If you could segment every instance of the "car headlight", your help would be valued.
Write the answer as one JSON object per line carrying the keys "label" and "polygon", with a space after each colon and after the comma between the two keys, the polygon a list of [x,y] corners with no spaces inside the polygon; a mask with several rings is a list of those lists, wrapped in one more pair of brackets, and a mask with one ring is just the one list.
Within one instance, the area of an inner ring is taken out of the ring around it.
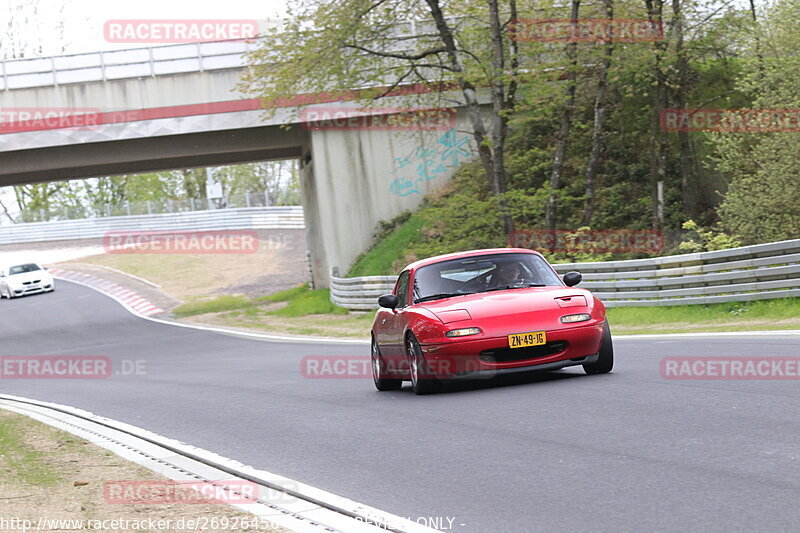
{"label": "car headlight", "polygon": [[566,315],[561,317],[561,323],[573,323],[587,321],[591,319],[591,315],[586,313],[576,314]]}
{"label": "car headlight", "polygon": [[445,337],[459,337],[475,335],[479,334],[482,332],[480,328],[474,327],[464,328],[459,329],[451,330],[445,333]]}

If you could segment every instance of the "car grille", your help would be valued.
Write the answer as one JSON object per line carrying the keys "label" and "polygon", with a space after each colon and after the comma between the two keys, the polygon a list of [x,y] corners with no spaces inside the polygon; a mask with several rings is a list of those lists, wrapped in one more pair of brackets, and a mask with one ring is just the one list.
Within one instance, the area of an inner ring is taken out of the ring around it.
{"label": "car grille", "polygon": [[23,285],[27,285],[36,284],[40,283],[41,280],[32,280],[34,281],[23,282]]}
{"label": "car grille", "polygon": [[562,352],[566,349],[568,343],[565,341],[555,341],[543,345],[512,349],[510,348],[505,348],[482,351],[479,356],[481,361],[489,363],[500,362],[509,362],[540,358],[556,354]]}

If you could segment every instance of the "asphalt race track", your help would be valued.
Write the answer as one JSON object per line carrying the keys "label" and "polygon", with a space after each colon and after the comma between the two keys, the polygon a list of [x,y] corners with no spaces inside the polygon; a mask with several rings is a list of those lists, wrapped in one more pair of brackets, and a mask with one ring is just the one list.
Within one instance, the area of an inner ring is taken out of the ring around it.
{"label": "asphalt race track", "polygon": [[671,381],[660,378],[658,361],[665,356],[800,356],[800,336],[698,337],[617,340],[615,373],[588,377],[578,368],[449,388],[442,394],[418,397],[407,387],[396,393],[377,393],[369,379],[307,379],[300,373],[300,360],[307,355],[368,355],[367,345],[334,345],[265,342],[153,323],[130,315],[117,302],[88,289],[62,281],[55,293],[0,301],[0,355],[99,355],[111,357],[117,370],[124,360],[145,360],[146,375],[86,380],[2,379],[0,392],[70,405],[147,429],[406,517],[453,518],[454,532],[526,532],[795,531],[800,520],[800,394],[799,381]]}

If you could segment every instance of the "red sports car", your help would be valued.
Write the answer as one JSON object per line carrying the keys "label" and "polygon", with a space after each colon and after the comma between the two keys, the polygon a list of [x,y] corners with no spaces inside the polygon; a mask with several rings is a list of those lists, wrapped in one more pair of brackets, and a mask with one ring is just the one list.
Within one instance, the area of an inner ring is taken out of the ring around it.
{"label": "red sports car", "polygon": [[397,280],[393,293],[379,297],[380,307],[372,326],[372,366],[375,385],[380,391],[400,389],[403,381],[410,380],[417,395],[431,392],[445,379],[489,377],[504,373],[551,369],[581,365],[588,374],[609,373],[613,366],[613,347],[604,305],[587,290],[574,288],[582,280],[579,272],[568,272],[562,279],[539,253],[528,249],[502,248],[470,251],[439,256],[415,262],[404,269]]}

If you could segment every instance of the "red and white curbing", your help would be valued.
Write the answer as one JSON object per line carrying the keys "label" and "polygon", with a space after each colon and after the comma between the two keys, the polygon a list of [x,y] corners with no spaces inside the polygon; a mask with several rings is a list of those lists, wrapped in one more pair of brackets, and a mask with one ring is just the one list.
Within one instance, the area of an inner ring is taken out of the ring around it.
{"label": "red and white curbing", "polygon": [[109,295],[126,307],[138,314],[145,316],[151,316],[165,312],[136,293],[115,283],[78,272],[55,268],[51,268],[49,271],[55,278],[80,283],[89,286]]}

